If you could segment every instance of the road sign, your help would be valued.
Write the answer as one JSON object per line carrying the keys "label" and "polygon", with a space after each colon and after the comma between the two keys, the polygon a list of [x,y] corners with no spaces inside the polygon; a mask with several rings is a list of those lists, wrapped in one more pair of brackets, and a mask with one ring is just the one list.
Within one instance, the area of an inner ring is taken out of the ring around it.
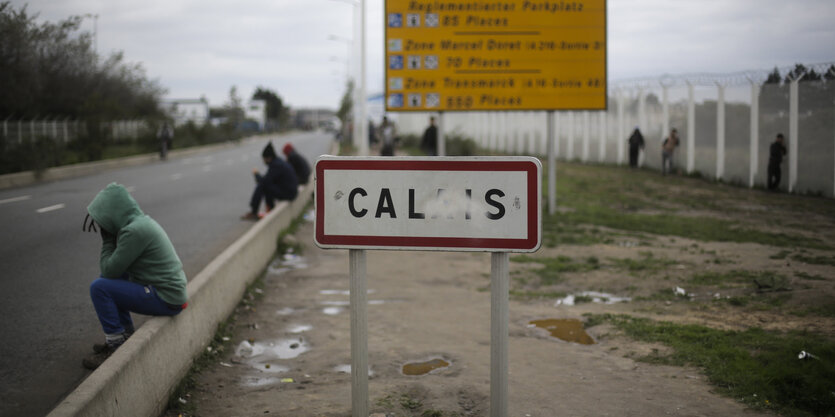
{"label": "road sign", "polygon": [[[539,248],[541,241],[541,163],[534,157],[486,157],[452,158],[403,157],[391,158],[367,157],[321,157],[315,165],[316,207],[315,242],[322,248],[533,252]],[[407,25],[411,17],[405,17]]]}
{"label": "road sign", "polygon": [[606,110],[606,0],[543,1],[535,0],[467,1],[403,0],[386,0],[386,111],[596,110]]}

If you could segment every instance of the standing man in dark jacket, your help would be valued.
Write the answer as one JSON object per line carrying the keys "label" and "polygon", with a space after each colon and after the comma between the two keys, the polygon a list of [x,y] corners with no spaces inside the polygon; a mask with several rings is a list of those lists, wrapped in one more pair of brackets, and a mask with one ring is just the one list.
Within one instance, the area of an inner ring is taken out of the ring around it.
{"label": "standing man in dark jacket", "polygon": [[244,220],[259,220],[258,212],[261,201],[264,200],[268,211],[272,210],[276,200],[283,201],[291,201],[295,199],[298,193],[298,181],[295,173],[292,167],[286,162],[279,158],[270,142],[264,149],[262,153],[263,162],[269,167],[267,173],[262,176],[257,169],[253,169],[256,185],[251,198],[250,205],[251,210],[240,218]]}
{"label": "standing man in dark jacket", "polygon": [[644,148],[644,139],[637,125],[632,134],[628,140],[629,148],[630,167],[635,168],[639,165],[638,164],[639,150]]}
{"label": "standing man in dark jacket", "polygon": [[305,158],[295,150],[291,143],[287,142],[283,148],[283,152],[288,162],[293,168],[299,184],[306,184],[308,183],[311,170],[309,165]]}
{"label": "standing man in dark jacket", "polygon": [[430,125],[426,129],[423,135],[421,146],[422,150],[428,155],[433,156],[437,156],[437,144],[438,134],[437,127],[435,124],[435,119],[433,115],[430,119]]}
{"label": "standing man in dark jacket", "polygon": [[784,145],[784,137],[782,133],[779,133],[776,137],[775,141],[770,146],[769,160],[767,172],[768,178],[767,180],[768,190],[777,190],[781,180],[781,165],[783,157],[787,152],[786,148]]}

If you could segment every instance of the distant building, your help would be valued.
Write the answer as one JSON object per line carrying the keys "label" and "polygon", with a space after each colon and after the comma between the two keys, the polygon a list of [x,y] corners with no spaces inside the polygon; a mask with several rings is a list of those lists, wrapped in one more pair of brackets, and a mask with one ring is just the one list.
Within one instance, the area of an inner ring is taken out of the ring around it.
{"label": "distant building", "polygon": [[257,124],[257,130],[262,132],[265,128],[267,119],[267,104],[265,100],[257,99],[253,99],[248,102],[244,110],[244,118],[253,121]]}
{"label": "distant building", "polygon": [[175,127],[181,126],[191,122],[198,126],[202,126],[209,122],[209,106],[208,101],[204,98],[198,99],[170,99],[161,101],[161,106],[166,115],[174,120]]}
{"label": "distant building", "polygon": [[333,130],[338,128],[334,120],[338,120],[334,111],[330,109],[321,108],[315,109],[299,109],[291,111],[291,117],[294,122],[295,127],[305,129],[320,129]]}

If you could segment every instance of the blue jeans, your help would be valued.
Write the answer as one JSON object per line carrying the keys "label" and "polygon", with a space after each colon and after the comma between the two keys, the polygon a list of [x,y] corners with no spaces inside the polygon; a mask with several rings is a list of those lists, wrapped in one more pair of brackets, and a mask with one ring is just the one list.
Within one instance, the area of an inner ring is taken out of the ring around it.
{"label": "blue jeans", "polygon": [[99,277],[90,286],[90,294],[94,307],[103,329],[106,334],[117,334],[134,331],[134,327],[130,312],[152,316],[173,316],[179,314],[183,309],[179,306],[170,305],[162,300],[152,286],[144,286],[138,283],[128,281],[126,275],[120,278],[114,279]]}
{"label": "blue jeans", "polygon": [[298,193],[297,189],[287,190],[281,188],[276,184],[266,184],[258,183],[256,186],[250,201],[250,206],[252,213],[257,215],[261,201],[264,200],[267,207],[270,211],[275,205],[275,200],[284,201],[291,201],[295,199]]}

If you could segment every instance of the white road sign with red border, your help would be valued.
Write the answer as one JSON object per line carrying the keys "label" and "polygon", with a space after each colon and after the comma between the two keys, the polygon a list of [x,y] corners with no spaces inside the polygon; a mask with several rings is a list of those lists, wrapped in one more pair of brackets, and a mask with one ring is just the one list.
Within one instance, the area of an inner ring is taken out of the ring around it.
{"label": "white road sign with red border", "polygon": [[535,252],[541,244],[541,164],[538,159],[530,157],[471,157],[465,158],[391,157],[325,157],[318,159],[315,168],[315,243],[322,248],[514,252]]}

